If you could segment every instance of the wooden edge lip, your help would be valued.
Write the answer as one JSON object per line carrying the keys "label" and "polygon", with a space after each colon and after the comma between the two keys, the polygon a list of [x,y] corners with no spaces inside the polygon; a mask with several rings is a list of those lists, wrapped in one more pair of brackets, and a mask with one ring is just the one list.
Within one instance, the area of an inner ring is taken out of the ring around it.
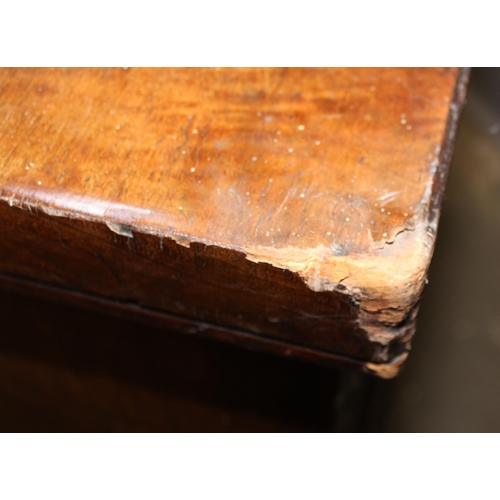
{"label": "wooden edge lip", "polygon": [[144,307],[134,303],[123,302],[74,290],[68,289],[21,277],[0,273],[0,287],[7,291],[13,291],[21,294],[43,298],[56,302],[81,307],[95,311],[161,328],[167,327],[174,331],[203,338],[208,338],[234,344],[255,351],[261,351],[335,368],[352,369],[384,379],[392,378],[398,375],[407,356],[407,352],[399,355],[389,363],[373,363],[325,351],[318,350],[234,329],[230,329],[207,323],[195,321],[168,313]]}
{"label": "wooden edge lip", "polygon": [[450,165],[456,141],[459,123],[462,112],[466,102],[467,87],[470,76],[470,68],[459,68],[450,104],[450,108],[448,113],[445,132],[439,156],[439,163],[440,167],[435,175],[430,203],[428,210],[428,221],[431,223],[439,219],[440,209],[449,172]]}

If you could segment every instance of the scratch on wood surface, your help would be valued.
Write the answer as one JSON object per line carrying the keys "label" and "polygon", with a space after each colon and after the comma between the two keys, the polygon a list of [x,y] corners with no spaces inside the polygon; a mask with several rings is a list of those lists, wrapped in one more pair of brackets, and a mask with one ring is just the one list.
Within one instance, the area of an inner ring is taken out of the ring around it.
{"label": "scratch on wood surface", "polygon": [[272,179],[270,179],[266,188],[260,197],[259,201],[259,205],[262,206],[263,202],[269,191],[272,185]]}
{"label": "scratch on wood surface", "polygon": [[182,147],[184,147],[187,142],[188,142],[189,138],[189,136],[188,131],[191,123],[194,117],[194,115],[189,115],[187,119],[187,121],[184,128],[183,127],[182,132],[184,135],[184,140],[181,144],[176,147],[175,151],[174,162],[178,159],[177,158],[178,154]]}
{"label": "scratch on wood surface", "polygon": [[291,195],[294,195],[296,192],[296,188],[294,187],[295,188],[290,188],[287,193],[282,202],[276,211],[276,213],[278,213],[284,208],[285,204]]}
{"label": "scratch on wood surface", "polygon": [[264,215],[261,215],[257,224],[255,231],[255,236],[257,237],[259,229],[260,229],[260,226],[264,218]]}

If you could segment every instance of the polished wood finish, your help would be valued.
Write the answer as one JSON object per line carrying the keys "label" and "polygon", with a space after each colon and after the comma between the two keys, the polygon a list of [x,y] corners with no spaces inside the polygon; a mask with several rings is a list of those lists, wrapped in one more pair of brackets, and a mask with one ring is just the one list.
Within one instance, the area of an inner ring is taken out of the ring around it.
{"label": "polished wood finish", "polygon": [[448,69],[7,69],[0,72],[0,228],[5,238],[0,248],[0,270],[6,281],[17,277],[140,308],[143,312],[210,325],[206,330],[234,332],[234,339],[253,338],[262,349],[276,342],[283,354],[294,355],[301,350],[349,362],[384,378],[394,377],[406,358],[414,328],[416,314],[435,239],[440,204],[459,111],[464,99],[467,72]]}

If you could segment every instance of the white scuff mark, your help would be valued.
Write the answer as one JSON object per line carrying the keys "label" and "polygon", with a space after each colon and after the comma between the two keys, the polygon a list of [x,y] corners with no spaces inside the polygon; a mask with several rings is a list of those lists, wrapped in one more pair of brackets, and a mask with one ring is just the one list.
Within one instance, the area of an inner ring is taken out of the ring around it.
{"label": "white scuff mark", "polygon": [[133,238],[133,233],[130,227],[115,222],[107,221],[105,223],[110,230],[119,235],[124,236],[129,238]]}
{"label": "white scuff mark", "polygon": [[20,208],[35,208],[53,216],[96,222],[103,222],[102,217],[108,217],[120,223],[119,219],[126,220],[132,220],[144,218],[153,212],[149,209],[144,209],[118,203],[112,203],[101,200],[83,196],[63,198],[57,196],[57,192],[53,195],[49,189],[43,193],[42,199],[39,192],[28,188],[18,188],[9,195],[4,193],[9,189],[3,189],[0,193],[0,199]]}
{"label": "white scuff mark", "polygon": [[401,192],[402,194],[402,190],[398,191],[395,191],[386,193],[377,198],[381,202],[381,206],[384,206],[395,199]]}
{"label": "white scuff mark", "polygon": [[370,228],[367,228],[368,238],[370,243],[370,247],[374,248],[372,247],[376,246],[374,244],[374,239],[371,231]]}

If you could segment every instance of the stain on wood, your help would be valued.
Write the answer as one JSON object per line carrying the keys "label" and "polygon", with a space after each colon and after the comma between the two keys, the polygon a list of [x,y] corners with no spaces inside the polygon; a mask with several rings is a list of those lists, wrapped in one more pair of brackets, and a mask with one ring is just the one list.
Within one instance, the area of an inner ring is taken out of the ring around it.
{"label": "stain on wood", "polygon": [[386,378],[396,375],[410,348],[419,301],[435,242],[439,210],[468,73],[457,69],[140,69],[3,69],[0,73],[0,228],[5,238],[0,248],[0,271],[6,276],[17,276],[177,316],[352,359],[365,370]]}

